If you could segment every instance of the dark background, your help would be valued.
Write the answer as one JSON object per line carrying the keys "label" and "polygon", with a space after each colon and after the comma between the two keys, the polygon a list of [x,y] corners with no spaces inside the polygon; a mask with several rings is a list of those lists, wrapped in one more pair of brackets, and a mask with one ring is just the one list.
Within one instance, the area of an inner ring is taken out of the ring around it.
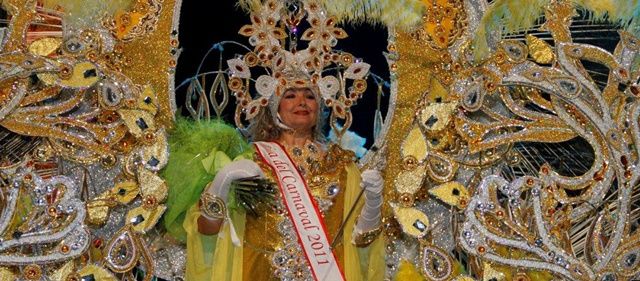
{"label": "dark background", "polygon": [[[179,38],[182,51],[178,61],[176,73],[176,87],[196,74],[198,66],[212,46],[221,41],[235,41],[251,47],[248,43],[248,38],[238,34],[238,30],[245,24],[250,24],[248,13],[237,7],[235,1],[228,0],[216,1],[199,1],[187,0],[182,2],[179,30]],[[363,24],[355,25],[347,25],[341,24],[350,37],[340,40],[334,50],[342,50],[350,53],[372,65],[370,71],[389,82],[389,76],[388,65],[383,54],[386,50],[387,44],[387,31],[384,26]],[[369,77],[367,91],[357,105],[352,108],[354,119],[351,129],[361,135],[367,137],[367,147],[372,144],[373,118],[375,112],[377,85]],[[201,72],[217,70],[220,58],[216,49],[204,61]],[[188,115],[188,111],[184,109],[186,85],[176,89],[176,101],[182,115]],[[234,57],[235,54],[243,54],[247,52],[240,48],[227,47],[223,52],[223,69],[226,68],[226,60]],[[228,123],[233,123],[233,113],[236,101],[232,98],[223,117]],[[383,116],[386,116],[389,93],[389,88],[385,86],[382,110]],[[299,50],[306,48],[301,41]],[[209,76],[207,81],[213,81],[213,76]],[[303,34],[299,30],[298,35]]]}

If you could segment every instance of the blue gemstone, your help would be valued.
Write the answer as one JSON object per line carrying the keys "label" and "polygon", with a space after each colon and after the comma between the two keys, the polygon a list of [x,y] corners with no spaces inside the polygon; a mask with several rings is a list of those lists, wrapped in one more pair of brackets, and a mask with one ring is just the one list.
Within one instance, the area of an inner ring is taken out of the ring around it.
{"label": "blue gemstone", "polygon": [[539,238],[535,240],[535,244],[537,247],[541,247],[543,244],[543,242],[541,238]]}
{"label": "blue gemstone", "polygon": [[148,126],[146,122],[143,118],[138,118],[140,119],[136,120],[136,123],[141,130],[144,130],[148,128]]}
{"label": "blue gemstone", "polygon": [[426,230],[426,226],[422,221],[418,220],[416,220],[413,224],[414,227],[420,231],[421,231],[421,232]]}
{"label": "blue gemstone", "polygon": [[629,267],[633,266],[637,259],[637,255],[636,253],[632,253],[628,255],[627,256],[624,261],[624,262],[627,267]]}
{"label": "blue gemstone", "polygon": [[153,167],[157,166],[159,164],[159,160],[156,158],[152,156],[148,161],[147,164]]}
{"label": "blue gemstone", "polygon": [[437,123],[438,119],[435,115],[431,115],[425,122],[425,125],[430,128],[436,123]]}
{"label": "blue gemstone", "polygon": [[328,187],[327,191],[327,195],[332,196],[333,196],[337,194],[339,190],[338,186],[334,185],[332,185]]}
{"label": "blue gemstone", "polygon": [[97,73],[95,69],[88,69],[90,70],[86,70],[83,74],[84,78],[97,77]]}
{"label": "blue gemstone", "polygon": [[141,215],[137,215],[137,216],[132,219],[131,218],[131,222],[133,225],[137,225],[145,220],[145,218]]}

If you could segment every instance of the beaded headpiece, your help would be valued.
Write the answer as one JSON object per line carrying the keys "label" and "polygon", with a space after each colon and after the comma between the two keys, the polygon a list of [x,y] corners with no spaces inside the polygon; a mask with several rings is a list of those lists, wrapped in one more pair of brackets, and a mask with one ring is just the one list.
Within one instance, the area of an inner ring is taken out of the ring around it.
{"label": "beaded headpiece", "polygon": [[[289,88],[309,88],[316,94],[324,105],[331,109],[330,120],[332,128],[337,128],[336,123],[339,118],[345,121],[341,129],[342,133],[350,126],[352,119],[350,108],[364,92],[367,86],[366,79],[370,65],[355,59],[350,53],[332,50],[339,40],[347,37],[346,32],[341,28],[335,26],[336,20],[326,14],[321,5],[314,1],[303,1],[286,4],[295,8],[289,9],[280,1],[268,0],[250,15],[251,23],[242,27],[239,33],[250,38],[249,42],[255,49],[242,56],[227,61],[230,75],[229,86],[237,99],[235,118],[236,125],[242,129],[242,114],[246,120],[250,120],[266,107],[277,108],[281,95]],[[300,39],[309,42],[305,50],[296,50],[298,25],[305,16],[310,26],[302,35]],[[263,67],[267,73],[259,76],[253,81],[250,69],[255,67]],[[251,80],[254,83],[257,94],[252,96],[249,92]],[[287,37],[289,41],[289,51],[284,47]],[[327,74],[328,69],[332,71],[332,75]],[[283,26],[288,28],[288,35]]]}

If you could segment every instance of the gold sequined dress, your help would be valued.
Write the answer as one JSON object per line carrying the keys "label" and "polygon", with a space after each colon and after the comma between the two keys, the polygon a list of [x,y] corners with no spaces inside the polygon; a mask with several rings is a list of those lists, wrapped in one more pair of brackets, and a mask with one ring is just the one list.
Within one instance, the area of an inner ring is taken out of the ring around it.
{"label": "gold sequined dress", "polygon": [[[219,235],[209,237],[197,233],[197,219],[199,212],[195,207],[190,210],[188,218],[185,222],[188,238],[187,279],[193,280],[313,280],[290,220],[281,202],[277,202],[275,207],[264,206],[258,209],[259,216],[239,214],[230,214],[236,232],[243,242],[240,247],[233,245],[230,240],[231,231],[229,222],[225,224]],[[360,173],[355,163],[354,153],[342,149],[336,145],[331,145],[325,148],[321,145],[309,142],[301,147],[286,147],[287,151],[305,179],[310,192],[323,218],[328,234],[329,241],[333,241],[337,235],[341,224],[359,193]],[[334,252],[346,280],[381,280],[384,276],[384,261],[382,245],[382,239],[377,239],[369,245],[353,245],[351,236],[362,202],[360,202],[347,222],[342,235],[335,243]],[[274,177],[269,166],[256,158],[256,162],[261,166],[266,176],[273,181]]]}

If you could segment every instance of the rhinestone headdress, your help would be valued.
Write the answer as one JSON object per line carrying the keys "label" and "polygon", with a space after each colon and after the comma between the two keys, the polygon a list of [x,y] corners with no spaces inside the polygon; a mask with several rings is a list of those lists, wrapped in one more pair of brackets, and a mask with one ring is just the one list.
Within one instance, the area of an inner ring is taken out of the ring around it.
{"label": "rhinestone headdress", "polygon": [[[350,53],[332,50],[338,39],[346,38],[347,34],[343,29],[335,26],[337,20],[328,16],[320,4],[314,1],[296,1],[290,4],[271,0],[265,2],[250,14],[251,24],[242,27],[239,33],[250,38],[249,42],[255,49],[242,56],[227,61],[230,75],[229,86],[237,99],[235,118],[236,125],[242,129],[242,114],[246,120],[250,120],[266,107],[276,108],[282,94],[289,88],[309,88],[316,94],[324,105],[331,109],[330,122],[335,130],[338,119],[343,119],[342,133],[351,125],[352,117],[349,109],[363,94],[367,86],[366,79],[370,65],[355,59]],[[295,35],[299,24],[305,16],[310,26],[302,35],[300,39],[309,42],[305,50],[295,50],[297,39]],[[268,72],[253,80],[250,68],[263,67]],[[252,96],[249,92],[251,80],[255,82],[256,94]],[[284,44],[288,37],[290,41],[290,50],[285,49]],[[290,32],[286,33],[282,25],[286,25]],[[327,74],[327,70],[335,70],[333,75]]]}

